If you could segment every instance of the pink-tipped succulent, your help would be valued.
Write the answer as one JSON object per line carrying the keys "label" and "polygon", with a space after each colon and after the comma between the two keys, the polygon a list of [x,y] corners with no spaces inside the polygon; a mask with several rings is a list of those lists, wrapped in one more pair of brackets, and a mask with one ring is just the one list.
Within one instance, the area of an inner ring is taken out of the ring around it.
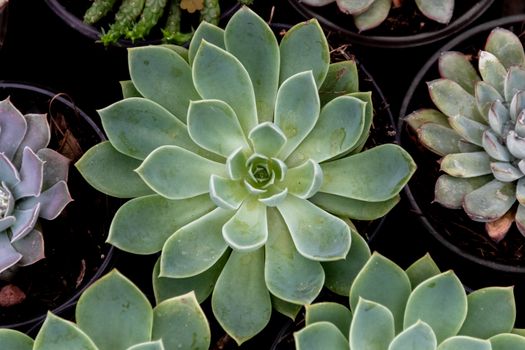
{"label": "pink-tipped succulent", "polygon": [[0,102],[0,275],[13,266],[24,266],[32,264],[44,257],[44,245],[42,233],[36,228],[39,217],[48,220],[56,218],[71,199],[66,182],[68,174],[69,159],[53,150],[46,148],[50,140],[50,128],[45,114],[31,114],[23,115],[8,98]]}

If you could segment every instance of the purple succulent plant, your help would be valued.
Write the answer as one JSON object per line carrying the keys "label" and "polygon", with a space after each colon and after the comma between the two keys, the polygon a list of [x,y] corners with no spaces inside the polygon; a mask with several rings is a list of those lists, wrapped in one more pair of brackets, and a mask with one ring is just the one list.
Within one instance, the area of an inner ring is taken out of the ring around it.
{"label": "purple succulent plant", "polygon": [[67,185],[68,171],[70,160],[52,149],[46,148],[50,140],[50,128],[45,114],[29,114],[23,115],[7,98],[0,102],[0,275],[13,266],[24,266],[32,264],[44,258],[44,242],[42,233],[37,228],[38,218],[51,220],[57,217],[68,203],[72,200]]}

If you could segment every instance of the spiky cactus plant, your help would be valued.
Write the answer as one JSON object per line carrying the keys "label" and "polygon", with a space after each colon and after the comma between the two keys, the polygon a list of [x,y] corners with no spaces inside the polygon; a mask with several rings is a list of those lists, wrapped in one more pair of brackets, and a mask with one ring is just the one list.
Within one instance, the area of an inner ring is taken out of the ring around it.
{"label": "spiky cactus plant", "polygon": [[502,240],[514,220],[520,232],[525,235],[525,60],[524,50],[519,38],[507,29],[495,28],[489,36],[484,50],[480,51],[478,63],[479,75],[469,61],[468,57],[458,52],[446,52],[440,57],[439,67],[442,78],[427,83],[431,98],[440,111],[429,109],[418,110],[406,118],[409,125],[417,132],[419,139],[427,148],[441,156],[441,170],[445,172],[435,183],[435,201],[449,208],[463,208],[472,220],[486,223],[486,230],[495,241]]}
{"label": "spiky cactus plant", "polygon": [[[336,2],[338,7],[342,12],[353,16],[355,26],[360,31],[372,29],[378,26],[387,18],[392,6],[397,7],[402,6],[402,1],[398,0],[300,0],[305,4],[313,6],[324,6],[331,3]],[[443,24],[448,24],[452,17],[454,9],[454,0],[415,0],[416,5],[423,15],[430,19]]]}
{"label": "spiky cactus plant", "polygon": [[7,99],[0,102],[0,258],[0,275],[13,266],[24,266],[32,264],[44,257],[44,242],[42,234],[38,228],[38,217],[49,220],[56,218],[71,199],[66,183],[68,174],[69,160],[57,152],[46,147],[50,140],[50,129],[45,114],[30,114],[24,115]]}

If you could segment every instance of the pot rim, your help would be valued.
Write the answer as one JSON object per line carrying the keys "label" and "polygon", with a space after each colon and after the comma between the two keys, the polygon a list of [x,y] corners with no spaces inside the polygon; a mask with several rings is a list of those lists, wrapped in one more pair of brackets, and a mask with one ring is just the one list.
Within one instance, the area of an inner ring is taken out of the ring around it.
{"label": "pot rim", "polygon": [[404,36],[379,36],[360,34],[356,32],[340,26],[336,24],[329,19],[316,13],[315,7],[310,7],[301,3],[301,0],[288,0],[292,7],[305,18],[315,18],[329,29],[342,33],[348,37],[353,43],[367,46],[383,48],[404,48],[415,47],[429,44],[453,35],[468,26],[484,13],[492,4],[496,0],[480,0],[466,12],[455,20],[439,30],[430,32]]}
{"label": "pot rim", "polygon": [[[71,27],[85,36],[96,42],[100,39],[101,32],[94,26],[86,24],[79,18],[66,9],[60,2],[60,0],[45,0],[45,2],[55,14]],[[137,40],[134,42],[128,39],[120,39],[113,46],[129,48],[130,47],[161,44],[163,39]],[[221,13],[220,19],[228,18],[242,6],[237,2],[225,11]]]}
{"label": "pot rim", "polygon": [[[75,104],[70,100],[48,89],[36,84],[26,82],[6,80],[0,80],[0,89],[9,89],[29,91],[34,93],[43,95],[54,99],[77,113],[92,129],[100,139],[101,142],[107,140],[104,134],[91,118]],[[82,293],[92,284],[101,277],[111,263],[115,248],[111,244],[106,253],[104,259],[93,276],[80,288],[71,296],[60,305],[52,310],[48,310],[54,314],[60,313],[74,305]],[[32,318],[28,320],[10,324],[0,324],[0,327],[13,329],[17,328],[28,327],[27,334],[35,328],[39,326],[47,316],[47,311],[43,314]]]}
{"label": "pot rim", "polygon": [[[457,36],[439,49],[429,58],[413,79],[403,99],[399,114],[396,137],[398,143],[402,145],[401,138],[401,133],[404,127],[405,118],[413,95],[418,87],[423,81],[425,76],[428,72],[437,62],[442,53],[450,50],[474,36],[493,29],[500,26],[506,26],[515,23],[525,22],[525,14],[510,16],[488,21],[470,29]],[[481,258],[467,252],[453,244],[449,241],[431,224],[418,204],[408,183],[405,187],[404,191],[410,204],[420,221],[430,234],[441,244],[450,251],[463,258],[469,261],[493,270],[516,274],[525,274],[525,266],[518,266],[497,262],[490,260]]]}

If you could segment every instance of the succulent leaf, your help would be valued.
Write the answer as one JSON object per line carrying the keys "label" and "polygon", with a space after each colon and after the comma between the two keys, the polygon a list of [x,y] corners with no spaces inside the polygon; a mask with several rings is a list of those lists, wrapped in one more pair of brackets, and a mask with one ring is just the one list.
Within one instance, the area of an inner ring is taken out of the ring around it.
{"label": "succulent leaf", "polygon": [[354,23],[357,28],[360,32],[374,28],[378,26],[387,18],[391,8],[392,0],[374,0],[370,6],[363,12],[358,14],[354,14]]}
{"label": "succulent leaf", "polygon": [[[350,329],[349,341],[351,349],[365,349],[376,350],[387,349],[389,344],[394,338],[395,334],[394,323],[394,318],[391,311],[386,307],[378,303],[360,297],[355,308],[353,319]],[[376,336],[381,333],[381,337]]]}
{"label": "succulent leaf", "polygon": [[500,95],[500,96],[504,96],[504,89],[505,79],[507,74],[507,70],[496,56],[489,52],[481,50],[479,53],[479,59],[478,64],[479,70],[484,82],[488,85],[493,87]]}
{"label": "succulent leaf", "polygon": [[222,235],[227,244],[234,249],[243,252],[247,252],[255,250],[265,245],[268,238],[267,209],[266,205],[253,198],[247,198],[241,205],[230,220],[225,223],[222,228]]}
{"label": "succulent leaf", "polygon": [[317,192],[313,197],[309,198],[312,203],[327,211],[340,216],[358,220],[374,220],[384,216],[400,201],[400,196],[395,196],[385,201],[375,202],[369,202],[335,195],[321,192]]}
{"label": "succulent leaf", "polygon": [[448,117],[439,111],[434,109],[428,108],[423,108],[425,109],[420,109],[413,112],[409,115],[405,117],[405,120],[408,124],[413,130],[417,130],[425,124],[437,124],[450,129],[450,125],[448,121]]}
{"label": "succulent leaf", "polygon": [[459,143],[461,140],[461,136],[448,126],[444,126],[440,124],[430,122],[422,125],[416,130],[420,141],[430,150],[435,153],[442,156],[455,153],[460,153]]}
{"label": "succulent leaf", "polygon": [[319,322],[307,327],[306,327],[301,331],[294,333],[294,337],[297,349],[302,350],[330,349],[335,350],[348,350],[349,348],[348,341],[338,328],[330,322]]}
{"label": "succulent leaf", "polygon": [[454,0],[416,0],[416,4],[421,12],[427,17],[440,23],[444,24],[448,24],[452,17],[454,9]]}
{"label": "succulent leaf", "polygon": [[452,176],[464,178],[475,177],[491,173],[490,158],[486,152],[471,152],[469,153],[459,153],[446,155],[441,161],[441,170]]}
{"label": "succulent leaf", "polygon": [[473,221],[488,222],[493,221],[504,215],[512,206],[515,201],[515,184],[507,182],[501,182],[497,180],[492,180],[492,181],[467,194],[464,199],[463,208]]}
{"label": "succulent leaf", "polygon": [[347,60],[330,64],[326,77],[322,85],[319,89],[319,94],[322,107],[336,97],[358,92],[359,88],[359,82],[356,62],[353,60]]}
{"label": "succulent leaf", "polygon": [[450,126],[466,141],[476,145],[481,146],[482,144],[482,136],[484,132],[488,129],[487,125],[475,121],[460,115],[454,116],[449,118]]}
{"label": "succulent leaf", "polygon": [[50,350],[54,349],[59,350],[80,349],[93,350],[98,350],[98,348],[92,340],[81,329],[71,322],[62,319],[49,312],[40,332],[38,334],[34,343],[33,349],[38,350]]}
{"label": "succulent leaf", "polygon": [[0,343],[8,349],[19,350],[32,350],[34,341],[28,336],[18,331],[13,330],[9,329],[0,329]]}
{"label": "succulent leaf", "polygon": [[509,350],[518,349],[521,347],[525,346],[525,337],[520,336],[515,334],[499,334],[494,336],[489,339],[493,350]]}
{"label": "succulent leaf", "polygon": [[18,109],[11,103],[9,98],[6,99],[0,102],[0,149],[8,159],[12,159],[23,140],[27,130],[27,123],[24,117]]}
{"label": "succulent leaf", "polygon": [[226,49],[225,42],[225,32],[223,29],[209,23],[204,20],[197,28],[195,31],[189,46],[189,50],[188,55],[190,65],[193,65],[194,60],[197,52],[202,42],[202,41],[206,41],[222,49]]}
{"label": "succulent leaf", "polygon": [[431,327],[423,321],[418,321],[400,333],[393,339],[388,348],[388,350],[435,350],[437,347],[437,342],[436,337]]}
{"label": "succulent leaf", "polygon": [[508,30],[503,28],[494,28],[488,38],[484,49],[497,57],[507,70],[512,66],[519,66],[525,64],[525,55],[523,47],[519,38],[515,34]]}
{"label": "succulent leaf", "polygon": [[434,194],[435,196],[433,200],[448,208],[455,209],[461,209],[465,196],[480,187],[491,181],[491,176],[489,175],[465,178],[456,177],[446,174],[442,174],[436,182]]}
{"label": "succulent leaf", "polygon": [[419,259],[408,267],[405,271],[410,280],[412,289],[415,289],[419,284],[428,279],[440,273],[440,269],[427,252],[423,257]]}
{"label": "succulent leaf", "polygon": [[475,91],[476,102],[478,107],[478,109],[482,116],[485,121],[488,121],[489,119],[488,115],[491,107],[494,102],[498,100],[503,100],[503,98],[497,90],[491,85],[483,81],[481,81],[476,84]]}
{"label": "succulent leaf", "polygon": [[483,122],[483,118],[480,114],[477,108],[475,97],[471,95],[466,91],[456,82],[448,79],[438,79],[427,83],[431,99],[441,112],[450,117],[457,115],[461,115],[474,121]]}
{"label": "succulent leaf", "polygon": [[341,332],[345,336],[349,334],[350,326],[352,318],[352,314],[350,310],[343,305],[333,302],[321,302],[314,304],[305,306],[305,325],[308,326],[315,323],[325,321],[329,322],[335,325]]}
{"label": "succulent leaf", "polygon": [[[442,52],[438,62],[441,77],[452,80],[459,84],[462,88],[473,96],[476,83],[481,80],[472,64],[467,56],[459,52],[452,51]],[[417,0],[416,2],[421,10],[421,5],[426,5],[437,6],[438,1],[432,0],[426,0],[428,4],[423,4],[424,0]],[[439,2],[441,5],[448,2]]]}

